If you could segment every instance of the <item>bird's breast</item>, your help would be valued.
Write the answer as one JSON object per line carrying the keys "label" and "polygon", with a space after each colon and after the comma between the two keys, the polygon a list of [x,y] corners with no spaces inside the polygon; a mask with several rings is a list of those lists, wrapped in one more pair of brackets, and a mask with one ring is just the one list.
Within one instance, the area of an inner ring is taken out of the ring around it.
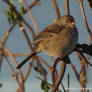
{"label": "bird's breast", "polygon": [[54,35],[48,39],[46,39],[38,45],[41,45],[39,46],[40,48],[41,49],[50,56],[59,56],[63,57],[70,53],[74,48],[76,46],[78,39],[78,33],[76,29],[68,28],[65,29],[58,34],[56,35]]}

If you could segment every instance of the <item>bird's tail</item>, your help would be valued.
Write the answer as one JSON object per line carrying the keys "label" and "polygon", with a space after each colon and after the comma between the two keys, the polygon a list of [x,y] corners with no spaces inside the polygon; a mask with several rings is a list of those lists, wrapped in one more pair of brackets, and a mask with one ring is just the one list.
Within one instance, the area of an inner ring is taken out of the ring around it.
{"label": "bird's tail", "polygon": [[16,68],[16,69],[20,69],[26,62],[36,54],[34,51],[33,53],[23,60]]}

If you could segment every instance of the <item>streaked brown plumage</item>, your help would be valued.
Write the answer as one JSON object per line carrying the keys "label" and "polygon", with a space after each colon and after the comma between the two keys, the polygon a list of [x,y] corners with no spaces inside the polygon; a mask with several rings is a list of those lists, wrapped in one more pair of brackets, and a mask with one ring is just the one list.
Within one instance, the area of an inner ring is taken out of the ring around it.
{"label": "streaked brown plumage", "polygon": [[61,19],[57,20],[57,23],[55,23],[47,27],[35,37],[35,39],[33,43],[34,43],[35,47],[31,55],[26,58],[23,62],[19,64],[17,68],[21,68],[21,66],[23,66],[27,60],[34,56],[36,54],[42,51],[43,51],[49,55],[50,56],[55,56],[63,58],[64,57],[70,53],[71,53],[72,49],[73,50],[77,43],[78,39],[78,32],[74,24],[74,18],[71,16],[65,15],[67,16],[63,16]]}

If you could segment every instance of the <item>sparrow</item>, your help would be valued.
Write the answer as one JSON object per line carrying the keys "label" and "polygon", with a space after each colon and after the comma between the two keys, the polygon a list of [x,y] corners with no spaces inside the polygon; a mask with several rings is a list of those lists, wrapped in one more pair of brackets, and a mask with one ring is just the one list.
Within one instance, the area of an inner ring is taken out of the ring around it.
{"label": "sparrow", "polygon": [[35,38],[33,42],[34,46],[35,46],[34,49],[30,55],[20,63],[17,67],[17,69],[19,69],[31,58],[36,55],[40,52],[42,51],[49,55],[50,56],[54,56],[62,58],[70,54],[75,47],[77,43],[78,39],[78,33],[77,29],[75,25],[75,22],[73,16],[69,15],[66,15],[64,16],[57,20],[58,21],[54,23],[47,27],[41,32],[39,32],[37,36]]}

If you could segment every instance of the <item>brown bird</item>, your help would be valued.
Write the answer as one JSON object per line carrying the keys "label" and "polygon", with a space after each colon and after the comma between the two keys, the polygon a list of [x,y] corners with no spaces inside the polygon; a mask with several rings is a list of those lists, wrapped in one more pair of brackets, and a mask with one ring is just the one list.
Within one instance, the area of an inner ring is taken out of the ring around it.
{"label": "brown bird", "polygon": [[35,37],[35,39],[33,43],[34,43],[35,47],[32,53],[33,54],[31,54],[25,59],[24,60],[24,61],[17,66],[18,69],[22,67],[29,59],[38,53],[42,51],[46,53],[50,56],[54,56],[62,58],[66,56],[70,53],[72,52],[72,51],[75,47],[77,43],[78,39],[78,32],[75,26],[74,18],[72,16],[66,15],[61,18],[57,20],[57,23],[53,23],[53,24],[47,27]]}

